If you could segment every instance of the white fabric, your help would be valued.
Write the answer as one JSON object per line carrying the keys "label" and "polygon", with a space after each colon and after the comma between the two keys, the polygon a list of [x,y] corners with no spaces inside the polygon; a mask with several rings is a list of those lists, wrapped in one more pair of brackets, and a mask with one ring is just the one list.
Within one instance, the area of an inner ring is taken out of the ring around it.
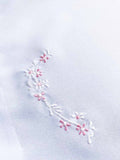
{"label": "white fabric", "polygon": [[[119,123],[120,121],[120,62],[119,64],[120,56],[120,9],[120,1],[104,0],[99,1],[93,0],[84,0],[63,0],[59,1],[55,0],[10,0],[0,0],[0,75],[0,159],[5,160],[11,159],[14,160],[18,159],[23,160],[103,160],[107,159],[112,160],[120,160],[120,137],[119,139],[120,131]],[[59,124],[55,118],[49,116],[48,112],[43,105],[31,97],[25,85],[25,78],[23,72],[31,63],[33,59],[39,57],[39,52],[42,47],[46,48],[54,55],[45,69],[50,85],[49,93],[53,101],[61,105],[65,111],[71,114],[75,111],[80,112],[86,112],[88,117],[92,120],[97,130],[92,144],[88,145],[84,137],[80,136],[74,131],[64,132],[64,130],[59,128]]]}

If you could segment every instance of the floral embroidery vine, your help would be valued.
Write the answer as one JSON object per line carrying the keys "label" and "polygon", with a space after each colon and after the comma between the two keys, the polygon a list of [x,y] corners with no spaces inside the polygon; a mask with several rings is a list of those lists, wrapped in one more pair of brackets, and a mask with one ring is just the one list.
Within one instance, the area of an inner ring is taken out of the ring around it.
{"label": "floral embroidery vine", "polygon": [[68,128],[74,127],[78,133],[80,135],[87,136],[87,140],[89,144],[92,143],[92,138],[94,135],[95,128],[93,125],[92,121],[88,120],[85,113],[81,113],[75,112],[68,118],[64,116],[61,107],[57,104],[51,104],[47,98],[45,90],[49,87],[48,82],[48,80],[42,78],[44,73],[41,68],[41,67],[42,64],[46,64],[49,59],[50,59],[52,55],[47,52],[49,51],[46,50],[44,51],[43,51],[41,56],[33,61],[31,66],[26,70],[25,69],[25,74],[27,77],[27,85],[32,96],[36,98],[37,100],[42,102],[45,104],[49,111],[51,116],[56,116],[59,121],[60,127],[61,128],[62,128],[66,131],[68,131]]}

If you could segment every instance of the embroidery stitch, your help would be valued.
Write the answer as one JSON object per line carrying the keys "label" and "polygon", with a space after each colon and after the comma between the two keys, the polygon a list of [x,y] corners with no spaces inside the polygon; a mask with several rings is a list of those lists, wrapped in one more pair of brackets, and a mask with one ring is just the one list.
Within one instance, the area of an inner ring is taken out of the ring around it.
{"label": "embroidery stitch", "polygon": [[75,128],[79,133],[79,135],[83,135],[83,136],[87,135],[88,142],[89,144],[93,141],[91,140],[94,135],[94,132],[95,128],[92,123],[92,122],[88,120],[85,116],[85,113],[81,113],[75,112],[71,115],[71,118],[66,118],[63,114],[62,110],[60,106],[56,104],[51,104],[47,98],[45,91],[45,89],[49,87],[48,82],[47,80],[42,78],[43,76],[43,72],[41,68],[41,63],[43,63],[43,64],[47,62],[47,60],[49,60],[51,56],[48,52],[46,49],[43,54],[38,59],[34,60],[30,68],[29,68],[25,71],[25,75],[26,75],[28,79],[27,82],[27,86],[28,86],[31,93],[33,97],[37,98],[38,101],[42,101],[48,108],[49,112],[51,116],[55,116],[59,119],[60,127],[60,128],[64,128],[65,132],[73,126],[75,126]]}

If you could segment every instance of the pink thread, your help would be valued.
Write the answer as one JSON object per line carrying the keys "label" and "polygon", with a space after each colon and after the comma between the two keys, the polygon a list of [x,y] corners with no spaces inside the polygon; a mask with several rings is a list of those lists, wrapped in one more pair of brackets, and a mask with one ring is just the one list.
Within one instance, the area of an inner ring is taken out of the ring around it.
{"label": "pink thread", "polygon": [[77,114],[76,117],[76,119],[79,119],[80,118]]}
{"label": "pink thread", "polygon": [[58,121],[61,123],[60,128],[64,127],[65,131],[67,131],[67,127],[70,127],[72,125],[68,123],[67,123],[62,120]]}
{"label": "pink thread", "polygon": [[36,77],[38,77],[42,76],[42,71],[41,73],[40,69],[37,69],[36,72]]}
{"label": "pink thread", "polygon": [[27,73],[32,74],[34,72],[31,70]]}
{"label": "pink thread", "polygon": [[88,132],[88,129],[85,128],[85,124],[84,123],[81,127],[81,125],[77,125],[77,126],[76,130],[79,131],[79,135],[82,134],[83,134],[84,137],[86,134],[85,132]]}
{"label": "pink thread", "polygon": [[42,94],[36,94],[33,96],[38,98],[38,101],[45,100],[45,96],[44,98],[45,93],[43,92],[40,93]]}
{"label": "pink thread", "polygon": [[42,54],[44,55],[40,56],[40,61],[43,61],[45,64],[46,62],[49,58],[49,57],[45,55],[47,54]]}
{"label": "pink thread", "polygon": [[42,83],[40,82],[37,83],[38,86],[42,86]]}

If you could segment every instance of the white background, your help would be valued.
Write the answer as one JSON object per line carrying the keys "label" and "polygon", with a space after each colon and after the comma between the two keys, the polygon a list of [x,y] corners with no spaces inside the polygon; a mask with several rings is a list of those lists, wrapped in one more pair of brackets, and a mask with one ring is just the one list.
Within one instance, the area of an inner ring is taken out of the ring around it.
{"label": "white background", "polygon": [[[119,160],[120,158],[120,101],[120,25],[120,0],[77,0],[17,0],[0,0],[0,100],[0,159],[5,160],[14,160],[18,159],[23,160],[83,160]],[[22,71],[30,64],[33,59],[39,56],[39,51],[43,47],[47,48],[54,56],[46,69],[48,78],[51,86],[49,93],[54,101],[63,106],[64,110],[71,114],[73,111],[86,112],[88,116],[94,123],[97,129],[92,145],[88,145],[85,138],[81,137],[74,131],[65,132],[59,128],[59,124],[55,118],[50,117],[48,112],[45,110],[43,105],[38,103],[30,97],[24,83],[24,75]]]}

